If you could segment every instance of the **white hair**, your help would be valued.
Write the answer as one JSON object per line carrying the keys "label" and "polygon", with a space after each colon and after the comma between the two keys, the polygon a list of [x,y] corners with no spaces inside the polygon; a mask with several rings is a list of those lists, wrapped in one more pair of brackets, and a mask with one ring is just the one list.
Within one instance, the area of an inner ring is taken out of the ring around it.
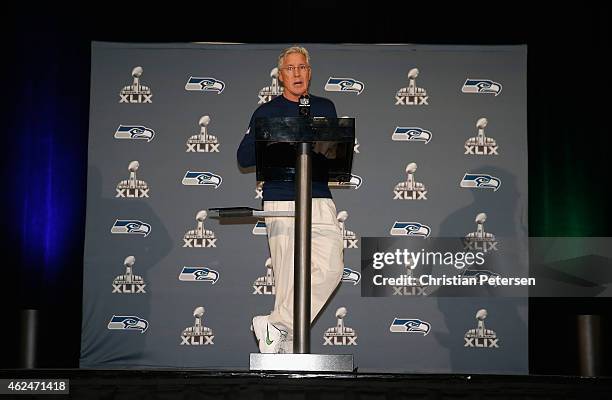
{"label": "white hair", "polygon": [[294,53],[298,53],[304,55],[306,59],[307,64],[309,65],[310,63],[310,59],[309,52],[303,47],[297,46],[293,46],[283,50],[280,54],[278,58],[278,66],[279,72],[282,68],[283,62],[284,62],[284,58],[288,55]]}

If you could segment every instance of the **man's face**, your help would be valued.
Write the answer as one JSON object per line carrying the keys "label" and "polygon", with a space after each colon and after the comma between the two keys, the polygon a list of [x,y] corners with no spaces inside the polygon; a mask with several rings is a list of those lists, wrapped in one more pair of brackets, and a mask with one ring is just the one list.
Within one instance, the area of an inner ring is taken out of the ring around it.
{"label": "man's face", "polygon": [[[280,79],[284,87],[284,95],[290,99],[290,100],[297,101],[300,96],[307,93],[311,75],[311,71],[305,56],[300,53],[290,53],[284,57],[282,68],[281,67]],[[293,71],[289,71],[286,67],[293,67]],[[306,66],[306,69],[302,70],[299,66]]]}

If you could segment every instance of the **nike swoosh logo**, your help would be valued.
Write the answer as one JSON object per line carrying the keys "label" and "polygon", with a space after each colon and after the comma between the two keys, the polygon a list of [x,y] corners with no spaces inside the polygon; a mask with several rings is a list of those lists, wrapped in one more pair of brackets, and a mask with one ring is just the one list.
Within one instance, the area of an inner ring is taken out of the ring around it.
{"label": "nike swoosh logo", "polygon": [[269,334],[269,329],[267,324],[266,329],[266,340],[265,338],[266,343],[268,346],[272,344],[275,341],[271,340],[270,341]]}

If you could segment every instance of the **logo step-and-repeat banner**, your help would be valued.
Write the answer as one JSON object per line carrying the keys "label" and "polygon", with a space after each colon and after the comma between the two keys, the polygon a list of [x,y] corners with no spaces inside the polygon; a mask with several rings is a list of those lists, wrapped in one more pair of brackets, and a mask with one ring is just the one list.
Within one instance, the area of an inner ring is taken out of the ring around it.
{"label": "logo step-and-repeat banner", "polygon": [[[81,367],[160,367],[248,369],[248,354],[258,350],[250,326],[252,316],[270,313],[274,303],[274,266],[269,256],[264,221],[223,221],[207,219],[207,208],[226,206],[261,206],[261,183],[255,182],[254,170],[240,170],[235,155],[254,109],[283,92],[276,64],[282,45],[142,44],[94,43],[92,51],[88,181]],[[386,297],[362,297],[361,238],[372,237],[414,236],[410,241],[438,237],[471,237],[495,251],[495,234],[527,244],[526,46],[310,45],[312,72],[311,93],[332,99],[339,115],[357,118],[352,181],[331,187],[344,235],[345,267],[341,285],[312,328],[312,352],[354,355],[360,371],[498,373],[528,373],[527,299],[523,297],[433,297],[422,286],[402,287]],[[526,251],[518,257],[526,264]]]}

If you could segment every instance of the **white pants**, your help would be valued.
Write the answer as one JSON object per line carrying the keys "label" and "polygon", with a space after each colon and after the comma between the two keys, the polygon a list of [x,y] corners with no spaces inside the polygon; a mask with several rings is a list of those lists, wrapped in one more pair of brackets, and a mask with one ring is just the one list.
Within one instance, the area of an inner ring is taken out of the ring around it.
{"label": "white pants", "polygon": [[[328,198],[313,198],[312,202],[311,293],[311,322],[314,320],[338,285],[342,277],[344,265],[343,260],[343,243],[341,230],[337,217],[336,210],[333,200]],[[294,265],[294,218],[280,217],[270,217],[265,219],[274,274],[276,295],[274,309],[269,318],[270,323],[283,325],[288,331],[291,338],[293,330]],[[264,201],[264,211],[281,211],[295,210],[295,203],[291,201]]]}

